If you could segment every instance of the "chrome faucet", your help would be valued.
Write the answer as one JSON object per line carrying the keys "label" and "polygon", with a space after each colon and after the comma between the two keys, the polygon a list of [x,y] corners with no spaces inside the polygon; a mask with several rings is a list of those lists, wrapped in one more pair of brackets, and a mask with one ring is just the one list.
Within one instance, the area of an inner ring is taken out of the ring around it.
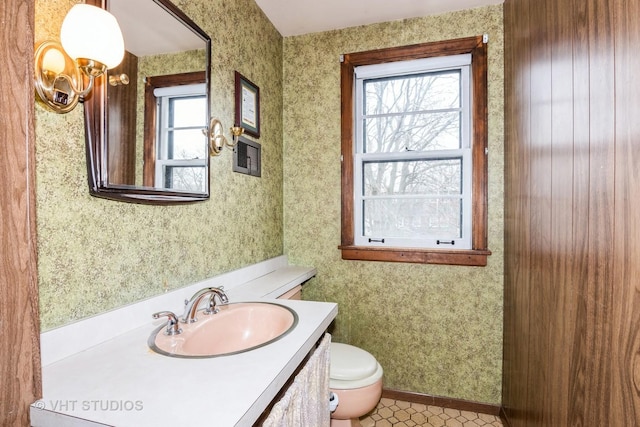
{"label": "chrome faucet", "polygon": [[181,320],[185,323],[192,323],[198,320],[197,319],[196,315],[202,300],[208,295],[210,295],[209,305],[205,313],[209,314],[217,311],[210,311],[212,306],[214,310],[216,310],[215,303],[215,296],[218,296],[222,304],[228,303],[228,299],[222,288],[211,287],[207,287],[196,292],[190,299],[185,301],[185,310]]}

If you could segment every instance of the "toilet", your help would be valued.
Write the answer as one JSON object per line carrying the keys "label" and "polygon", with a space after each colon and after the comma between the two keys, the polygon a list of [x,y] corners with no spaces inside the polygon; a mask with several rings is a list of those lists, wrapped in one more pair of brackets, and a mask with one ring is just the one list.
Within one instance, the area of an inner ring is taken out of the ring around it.
{"label": "toilet", "polygon": [[338,396],[338,404],[336,410],[331,413],[331,427],[357,427],[362,426],[358,419],[374,409],[381,398],[383,370],[381,366],[371,354],[364,350],[351,345],[332,342],[331,346],[330,377],[330,390]]}

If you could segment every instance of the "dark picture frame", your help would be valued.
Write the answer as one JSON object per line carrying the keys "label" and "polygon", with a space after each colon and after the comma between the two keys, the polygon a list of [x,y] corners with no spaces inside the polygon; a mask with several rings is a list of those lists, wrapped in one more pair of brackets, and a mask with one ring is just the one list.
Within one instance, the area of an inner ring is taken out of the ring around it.
{"label": "dark picture frame", "polygon": [[257,138],[260,138],[260,92],[259,87],[235,70],[235,125],[244,129],[244,133]]}

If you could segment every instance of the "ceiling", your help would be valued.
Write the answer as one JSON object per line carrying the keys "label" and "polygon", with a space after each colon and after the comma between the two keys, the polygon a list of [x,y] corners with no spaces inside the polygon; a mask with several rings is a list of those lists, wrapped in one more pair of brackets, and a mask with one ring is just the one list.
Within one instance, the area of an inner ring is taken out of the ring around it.
{"label": "ceiling", "polygon": [[256,2],[275,26],[282,36],[291,36],[351,27],[356,26],[438,14],[453,11],[473,8],[486,5],[501,4],[505,0],[256,0]]}

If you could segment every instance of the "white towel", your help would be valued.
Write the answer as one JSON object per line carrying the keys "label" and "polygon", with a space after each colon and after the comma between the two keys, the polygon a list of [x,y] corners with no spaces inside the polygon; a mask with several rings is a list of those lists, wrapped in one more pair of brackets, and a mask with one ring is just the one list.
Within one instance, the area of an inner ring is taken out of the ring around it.
{"label": "white towel", "polygon": [[263,424],[263,427],[326,427],[330,425],[329,397],[329,376],[331,335],[326,333],[320,344],[315,350],[305,365],[295,378],[292,384],[281,399],[274,405],[269,415]]}

